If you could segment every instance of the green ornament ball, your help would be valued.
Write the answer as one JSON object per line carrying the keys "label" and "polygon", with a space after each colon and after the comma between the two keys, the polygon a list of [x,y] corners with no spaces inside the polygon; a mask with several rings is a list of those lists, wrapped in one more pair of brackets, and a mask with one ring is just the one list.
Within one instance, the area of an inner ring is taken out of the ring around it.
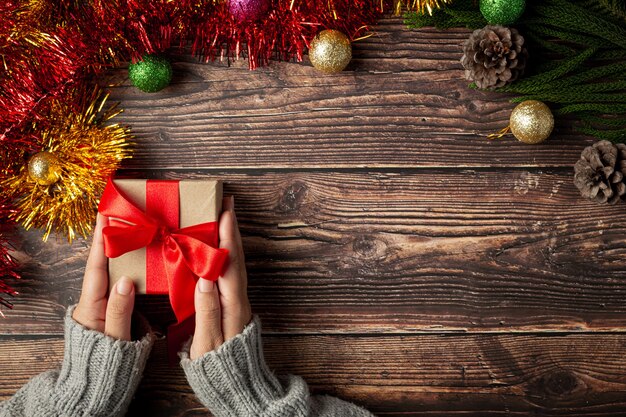
{"label": "green ornament ball", "polygon": [[133,85],[144,92],[156,92],[161,90],[170,84],[172,77],[172,67],[169,61],[163,57],[158,55],[145,55],[142,60],[129,65],[129,78]]}
{"label": "green ornament ball", "polygon": [[480,10],[482,14],[488,22],[489,24],[496,25],[505,25],[503,26],[514,24],[521,16],[525,10],[526,2],[525,0],[480,0]]}

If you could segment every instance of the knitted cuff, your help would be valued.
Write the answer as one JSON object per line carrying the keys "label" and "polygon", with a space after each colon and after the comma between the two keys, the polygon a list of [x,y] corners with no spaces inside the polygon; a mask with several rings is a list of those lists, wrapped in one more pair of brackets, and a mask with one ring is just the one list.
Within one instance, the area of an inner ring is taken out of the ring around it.
{"label": "knitted cuff", "polygon": [[181,363],[190,384],[199,399],[216,417],[261,415],[266,410],[285,400],[285,391],[278,380],[267,367],[264,359],[261,338],[261,328],[259,318],[255,317],[242,333],[226,342],[216,350],[207,353],[201,357],[192,361],[189,357],[190,340],[180,353]]}
{"label": "knitted cuff", "polygon": [[[139,341],[123,341],[114,339],[99,332],[87,329],[72,318],[74,305],[68,309],[65,319],[65,351],[61,371],[55,388],[57,395],[56,408],[65,415],[82,415],[87,409],[91,415],[123,415],[138,385],[155,338],[152,333],[147,333]],[[146,322],[142,319],[144,326]]]}

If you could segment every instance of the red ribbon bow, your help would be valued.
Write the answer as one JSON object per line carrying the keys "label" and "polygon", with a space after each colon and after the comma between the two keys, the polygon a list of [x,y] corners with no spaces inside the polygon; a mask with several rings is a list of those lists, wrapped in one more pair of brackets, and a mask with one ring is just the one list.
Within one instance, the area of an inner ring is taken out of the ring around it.
{"label": "red ribbon bow", "polygon": [[146,186],[146,209],[145,213],[128,200],[118,189],[110,178],[99,203],[99,212],[110,218],[109,225],[103,228],[105,253],[107,257],[114,258],[146,246],[146,293],[162,293],[157,289],[167,285],[171,305],[179,323],[194,315],[194,292],[198,276],[213,281],[218,279],[228,258],[228,250],[218,247],[218,222],[209,222],[179,229],[179,192],[178,181],[160,181],[148,180]]}

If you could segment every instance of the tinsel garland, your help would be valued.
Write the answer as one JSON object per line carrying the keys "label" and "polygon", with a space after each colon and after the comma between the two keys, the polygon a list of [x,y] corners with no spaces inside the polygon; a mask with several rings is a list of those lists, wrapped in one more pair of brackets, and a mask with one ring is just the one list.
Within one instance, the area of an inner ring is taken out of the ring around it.
{"label": "tinsel garland", "polygon": [[34,227],[44,229],[44,241],[53,230],[65,232],[70,242],[78,235],[87,236],[91,230],[97,204],[108,177],[112,175],[123,159],[129,157],[128,142],[129,132],[127,128],[118,124],[107,123],[120,112],[115,105],[105,109],[106,95],[97,87],[87,91],[79,87],[67,93],[66,100],[55,99],[50,102],[46,119],[34,123],[29,127],[33,132],[37,131],[37,149],[41,152],[52,153],[58,161],[58,179],[53,183],[41,183],[32,178],[29,161],[33,157],[25,152],[22,157],[9,162],[5,169],[12,174],[0,181],[4,196],[14,202],[15,210],[11,217],[22,224],[27,229]]}
{"label": "tinsel garland", "polygon": [[[626,7],[623,0],[545,0],[538,2],[528,2],[526,12],[515,26],[528,41],[530,54],[530,70],[526,77],[496,91],[519,94],[513,101],[518,102],[533,99],[551,103],[555,117],[570,114],[580,121],[576,128],[583,133],[615,142],[626,142]],[[436,26],[442,28],[463,26],[474,29],[481,28],[487,24],[473,0],[458,0],[449,7],[436,12],[432,16],[411,13],[407,15],[406,22],[410,27]]]}
{"label": "tinsel garland", "polygon": [[[8,297],[14,297],[17,293],[8,282],[21,278],[17,272],[17,261],[11,256],[10,251],[11,247],[9,241],[10,228],[13,227],[7,218],[11,211],[7,200],[0,200],[0,307],[12,308],[13,304]],[[3,315],[1,308],[0,315]]]}
{"label": "tinsel garland", "polygon": [[[369,26],[386,11],[398,10],[401,5],[430,12],[452,0],[267,0],[271,6],[266,15],[253,21],[241,21],[230,11],[228,0],[5,0],[0,6],[0,54],[5,71],[0,76],[0,175],[1,193],[16,205],[12,218],[26,226],[44,228],[44,241],[54,229],[64,232],[70,240],[90,232],[97,200],[107,175],[111,174],[128,154],[125,147],[130,136],[127,129],[116,125],[105,126],[113,111],[98,117],[98,97],[94,85],[106,70],[128,61],[137,61],[147,54],[167,52],[173,48],[186,50],[204,60],[246,57],[251,69],[268,63],[270,59],[299,60],[315,35],[323,29],[338,29],[352,41],[364,36]],[[34,155],[49,159],[58,171],[38,174],[55,177],[53,183],[34,178],[29,170]]]}

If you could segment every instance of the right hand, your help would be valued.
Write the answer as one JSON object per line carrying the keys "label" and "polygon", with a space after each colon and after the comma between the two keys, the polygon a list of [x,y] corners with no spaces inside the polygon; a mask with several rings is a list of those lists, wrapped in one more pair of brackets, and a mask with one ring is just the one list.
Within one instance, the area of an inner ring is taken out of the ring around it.
{"label": "right hand", "polygon": [[241,238],[234,210],[234,197],[223,198],[223,211],[220,217],[219,230],[220,248],[225,248],[229,250],[229,262],[224,275],[220,277],[216,283],[200,278],[197,283],[194,298],[196,314],[196,326],[189,357],[193,360],[219,347],[226,341],[241,333],[252,318],[251,308],[247,293],[247,275]]}
{"label": "right hand", "polygon": [[135,293],[134,284],[129,278],[123,277],[117,282],[107,297],[108,283],[108,261],[104,252],[104,245],[102,230],[108,223],[108,219],[100,214],[98,214],[93,240],[85,271],[80,300],[72,315],[73,319],[87,328],[101,332],[115,339],[126,340],[131,340],[131,319],[134,306]]}

